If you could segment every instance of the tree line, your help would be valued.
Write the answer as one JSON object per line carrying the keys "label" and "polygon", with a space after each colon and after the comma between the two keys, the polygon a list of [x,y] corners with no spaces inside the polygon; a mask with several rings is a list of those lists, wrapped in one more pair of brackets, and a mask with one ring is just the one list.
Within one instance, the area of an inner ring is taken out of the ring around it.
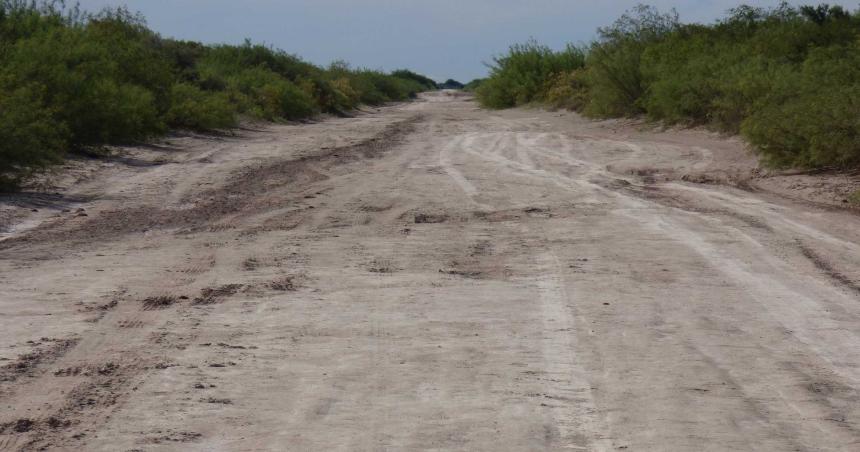
{"label": "tree line", "polygon": [[242,117],[272,121],[297,120],[323,113],[342,114],[363,104],[374,105],[407,99],[422,91],[437,88],[433,80],[405,69],[388,73],[365,69],[356,69],[341,61],[322,68],[281,50],[247,41],[239,45],[211,45],[165,38],[148,28],[144,18],[123,8],[107,9],[95,14],[83,12],[77,7],[66,7],[61,0],[0,0],[0,190],[12,189],[32,174],[63,160],[67,152],[100,153],[105,145],[129,143],[156,137],[177,128],[207,131],[233,128]]}
{"label": "tree line", "polygon": [[643,4],[626,13],[610,26],[599,28],[594,42],[557,51],[533,41],[512,46],[506,54],[493,58],[488,78],[467,84],[486,108],[505,108],[534,103],[575,110],[594,118],[641,116],[668,124],[701,125],[725,132],[742,134],[767,164],[778,167],[827,167],[854,168],[860,165],[860,13],[827,4],[796,7],[783,3],[773,8],[739,7],[730,10],[726,17],[711,24],[681,24],[676,11],[664,12]]}

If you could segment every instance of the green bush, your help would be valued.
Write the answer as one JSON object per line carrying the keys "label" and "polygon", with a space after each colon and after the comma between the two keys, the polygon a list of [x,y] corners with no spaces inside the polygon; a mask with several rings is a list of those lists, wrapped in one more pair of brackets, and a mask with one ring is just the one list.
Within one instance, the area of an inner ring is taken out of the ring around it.
{"label": "green bush", "polygon": [[483,78],[479,78],[471,81],[466,84],[463,89],[468,92],[472,92],[472,93],[476,92],[479,87],[487,80]]}
{"label": "green bush", "polygon": [[171,106],[165,116],[165,120],[169,126],[177,128],[185,128],[203,131],[232,128],[236,126],[236,114],[235,107],[226,94],[207,92],[189,83],[181,82],[174,85],[171,92]]}
{"label": "green bush", "polygon": [[458,81],[453,79],[447,79],[446,81],[438,85],[440,89],[457,90],[461,90],[465,88],[465,85]]}
{"label": "green bush", "polygon": [[226,80],[228,88],[238,94],[233,97],[237,99],[244,99],[239,104],[240,111],[260,119],[272,120],[285,119],[299,119],[308,117],[314,114],[316,106],[313,99],[310,95],[295,84],[263,66],[244,70]]}
{"label": "green bush", "polygon": [[374,91],[373,96],[385,102],[406,100],[412,97],[423,89],[421,85],[414,81],[387,76],[383,72],[366,70],[361,72],[361,76],[373,86],[372,91]]}
{"label": "green bush", "polygon": [[360,103],[377,104],[394,100],[404,100],[435,85],[430,79],[405,69],[392,74],[353,69],[339,63],[325,70],[283,51],[247,42],[240,45],[207,46],[200,43],[165,39],[147,28],[143,18],[124,9],[108,9],[94,15],[66,8],[60,0],[0,0],[0,122],[0,183],[8,185],[53,162],[57,162],[66,150],[88,150],[108,144],[133,142],[164,133],[168,126],[207,130],[235,127],[237,112],[266,120],[303,119],[321,112],[337,113],[358,107]]}
{"label": "green bush", "polygon": [[16,184],[24,177],[51,164],[61,161],[66,144],[66,130],[54,121],[52,112],[43,104],[41,90],[31,85],[18,88],[12,91],[0,91],[0,155],[0,189],[8,189]]}
{"label": "green bush", "polygon": [[545,100],[547,104],[554,108],[578,111],[585,107],[589,101],[586,84],[584,79],[585,71],[582,69],[574,71],[561,73],[549,81],[549,88],[546,94]]}
{"label": "green bush", "polygon": [[431,79],[427,77],[405,69],[392,71],[391,76],[402,79],[414,82],[420,85],[420,89],[424,91],[429,91],[437,89],[438,87],[437,83]]}
{"label": "green bush", "polygon": [[[92,145],[120,143],[127,143],[138,140],[142,140],[164,132],[163,120],[155,105],[155,97],[152,92],[142,87],[130,84],[123,84],[111,79],[103,79],[90,82],[79,92],[80,100],[77,104],[71,97],[66,101],[70,108],[63,109],[64,121],[72,131],[73,143],[84,145]],[[56,108],[62,108],[61,104]]]}
{"label": "green bush", "polygon": [[378,105],[393,100],[380,88],[379,79],[381,74],[373,71],[361,70],[353,73],[349,76],[350,84],[358,94],[360,103],[370,105]]}
{"label": "green bush", "polygon": [[545,46],[529,40],[529,42],[512,46],[506,55],[495,57],[490,69],[490,76],[476,88],[477,98],[482,105],[491,108],[508,108],[536,101],[544,101],[553,79],[561,74],[582,68],[585,63],[585,54],[581,49],[571,46],[560,52],[555,52]]}
{"label": "green bush", "polygon": [[553,52],[534,43],[512,49],[507,57],[497,58],[488,79],[476,90],[482,105],[492,108],[505,108],[535,101],[561,108],[572,108],[594,117],[645,116],[656,121],[708,126],[718,130],[742,134],[754,147],[765,163],[776,166],[824,167],[855,167],[860,165],[860,36],[860,12],[851,14],[838,6],[820,5],[795,8],[784,3],[769,9],[741,6],[731,10],[725,19],[710,25],[682,25],[674,12],[664,14],[651,7],[637,6],[610,26],[598,30],[598,39],[586,48],[584,68],[558,72],[545,69]]}
{"label": "green bush", "polygon": [[642,113],[640,99],[647,89],[641,67],[641,60],[649,45],[655,44],[678,28],[678,13],[663,14],[652,7],[640,5],[626,13],[611,26],[598,29],[599,39],[590,46],[586,63],[588,70],[586,74],[590,100],[585,110],[586,114],[599,117],[626,116]]}
{"label": "green bush", "polygon": [[718,53],[711,37],[705,27],[694,25],[683,27],[663,40],[648,47],[643,51],[640,63],[640,70],[647,91],[639,94],[638,104],[648,115],[651,119],[665,121],[669,123],[687,122],[694,123],[706,123],[711,113],[711,102],[716,97],[720,81],[710,75],[724,67],[725,62],[712,56]]}
{"label": "green bush", "polygon": [[741,128],[743,136],[753,144],[766,162],[776,166],[820,167],[825,166],[854,167],[860,164],[860,70],[860,42],[847,47],[820,48],[811,51],[805,62],[799,67],[786,66],[780,75],[771,79],[772,89],[759,103],[758,107],[744,121]]}
{"label": "green bush", "polygon": [[167,105],[166,85],[171,79],[168,66],[158,58],[157,53],[146,48],[147,37],[140,24],[125,16],[107,14],[84,25],[74,25],[50,29],[19,40],[5,49],[0,74],[7,89],[35,82],[44,87],[44,102],[54,113],[54,117],[68,128],[70,143],[76,147],[133,141],[163,132],[163,124],[159,117]]}

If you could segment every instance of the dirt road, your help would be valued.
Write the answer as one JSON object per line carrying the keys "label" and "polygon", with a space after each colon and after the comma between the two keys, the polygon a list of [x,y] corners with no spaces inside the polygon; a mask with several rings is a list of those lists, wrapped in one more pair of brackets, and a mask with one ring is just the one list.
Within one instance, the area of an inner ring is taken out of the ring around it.
{"label": "dirt road", "polygon": [[[271,126],[226,137],[177,136],[158,146],[138,148],[86,172],[57,195],[20,195],[3,201],[7,229],[0,248],[0,450],[185,451],[576,450],[693,451],[718,450],[860,450],[860,220],[855,214],[774,195],[736,177],[752,164],[738,142],[694,131],[646,132],[618,122],[590,123],[573,115],[536,111],[486,112],[466,97],[439,92],[415,102],[315,124]],[[746,188],[689,183],[723,178]]]}

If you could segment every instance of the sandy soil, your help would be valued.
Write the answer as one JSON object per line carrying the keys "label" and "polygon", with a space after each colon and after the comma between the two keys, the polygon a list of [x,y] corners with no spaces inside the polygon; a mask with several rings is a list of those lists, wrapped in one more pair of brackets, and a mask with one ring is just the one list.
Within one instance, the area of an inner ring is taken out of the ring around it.
{"label": "sandy soil", "polygon": [[[568,113],[480,110],[469,98],[439,92],[414,103],[306,125],[269,126],[230,137],[177,136],[157,146],[132,149],[106,163],[75,163],[56,192],[5,197],[1,211],[5,227],[0,252],[0,450],[176,451],[581,450],[859,450],[860,438],[860,216],[838,208],[838,190],[808,190],[816,175],[764,175],[739,142],[696,131],[650,131],[622,122],[591,123]],[[849,190],[857,181],[846,175],[838,189]]]}

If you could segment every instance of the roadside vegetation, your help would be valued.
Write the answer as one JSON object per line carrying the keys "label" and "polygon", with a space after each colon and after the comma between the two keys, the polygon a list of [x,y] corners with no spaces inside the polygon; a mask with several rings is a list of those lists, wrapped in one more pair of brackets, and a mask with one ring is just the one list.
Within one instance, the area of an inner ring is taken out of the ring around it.
{"label": "roadside vegetation", "polygon": [[0,0],[0,190],[12,189],[35,172],[62,161],[66,152],[100,153],[105,145],[128,143],[159,136],[173,127],[207,131],[234,128],[241,118],[277,121],[306,119],[321,113],[342,114],[363,104],[372,105],[409,99],[419,92],[437,88],[434,81],[405,69],[388,74],[378,71],[352,68],[341,61],[323,69],[283,51],[249,42],[238,45],[210,45],[164,38],[148,28],[143,18],[124,9],[108,9],[92,15],[58,1]]}
{"label": "roadside vegetation", "polygon": [[703,125],[723,132],[738,133],[751,143],[765,163],[778,167],[825,167],[856,168],[860,163],[860,13],[829,5],[792,7],[785,3],[770,9],[741,6],[731,10],[725,18],[709,25],[680,23],[676,12],[663,13],[649,6],[637,6],[609,26],[598,29],[598,38],[588,45],[555,51],[534,42],[512,46],[507,54],[494,58],[489,77],[474,88],[480,103],[489,108],[504,108],[535,103],[574,110],[595,118],[642,116],[668,124]]}
{"label": "roadside vegetation", "polygon": [[460,82],[453,79],[449,79],[437,86],[441,89],[456,90],[461,90],[465,88],[465,85]]}
{"label": "roadside vegetation", "polygon": [[463,90],[469,92],[475,92],[479,86],[481,86],[485,80],[484,78],[477,78],[465,84]]}

